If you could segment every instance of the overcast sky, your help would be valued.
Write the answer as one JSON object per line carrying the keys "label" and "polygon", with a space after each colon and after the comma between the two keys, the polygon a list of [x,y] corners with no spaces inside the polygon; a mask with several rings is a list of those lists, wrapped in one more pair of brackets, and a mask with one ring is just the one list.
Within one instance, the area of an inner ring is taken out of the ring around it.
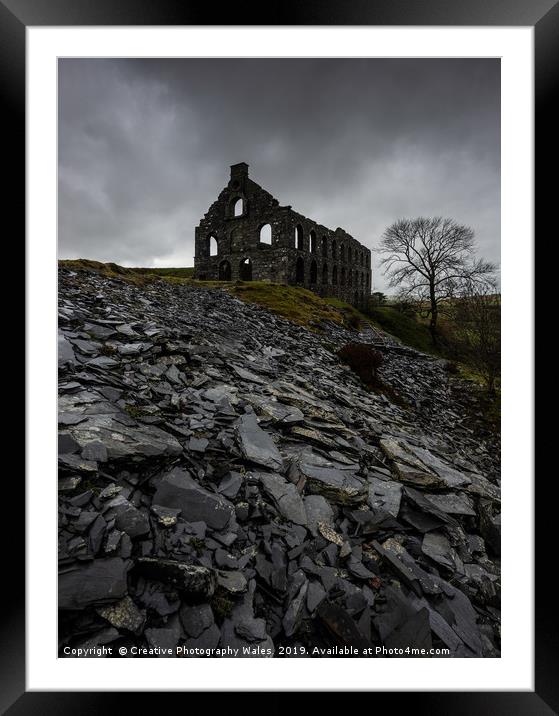
{"label": "overcast sky", "polygon": [[[229,165],[245,160],[250,166],[249,175],[283,203],[331,229],[340,226],[373,250],[386,227],[400,217],[445,215],[474,228],[481,256],[500,262],[500,66],[498,60],[358,59],[226,59],[131,60],[65,59],[59,61],[59,257],[112,261],[128,266],[193,266],[194,228],[229,179]],[[380,291],[386,286],[373,256],[373,285]]]}

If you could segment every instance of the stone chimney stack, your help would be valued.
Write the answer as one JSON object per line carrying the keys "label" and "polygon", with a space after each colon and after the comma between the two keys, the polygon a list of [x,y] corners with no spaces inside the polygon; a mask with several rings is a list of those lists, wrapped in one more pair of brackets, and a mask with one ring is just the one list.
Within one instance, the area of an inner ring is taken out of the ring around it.
{"label": "stone chimney stack", "polygon": [[248,177],[248,163],[242,162],[237,164],[231,165],[231,180],[238,179],[236,180],[241,180]]}

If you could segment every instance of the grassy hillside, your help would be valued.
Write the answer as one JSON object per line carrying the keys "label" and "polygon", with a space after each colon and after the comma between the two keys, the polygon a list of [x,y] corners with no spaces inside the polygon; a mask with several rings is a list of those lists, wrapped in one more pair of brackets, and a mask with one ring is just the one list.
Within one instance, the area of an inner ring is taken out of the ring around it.
{"label": "grassy hillside", "polygon": [[192,277],[194,268],[126,268],[113,263],[103,263],[84,259],[59,261],[59,266],[75,270],[88,270],[97,272],[112,278],[119,278],[137,285],[144,285],[154,281],[161,280],[175,284],[190,284],[210,288],[216,287],[224,289],[245,302],[259,305],[280,316],[300,325],[312,327],[317,321],[328,320],[357,329],[363,316],[351,306],[335,299],[323,299],[309,290],[262,281],[242,282],[195,281]]}
{"label": "grassy hillside", "polygon": [[430,333],[427,325],[414,318],[405,315],[394,308],[389,306],[382,306],[378,307],[372,307],[367,311],[367,315],[371,318],[376,325],[387,332],[399,338],[403,343],[423,352],[433,353],[434,351]]}
{"label": "grassy hillside", "polygon": [[254,281],[233,283],[227,285],[228,290],[243,301],[263,306],[274,313],[301,325],[312,325],[315,321],[330,320],[341,324],[347,323],[344,312],[332,306],[326,301],[314,293],[306,289],[267,282]]}

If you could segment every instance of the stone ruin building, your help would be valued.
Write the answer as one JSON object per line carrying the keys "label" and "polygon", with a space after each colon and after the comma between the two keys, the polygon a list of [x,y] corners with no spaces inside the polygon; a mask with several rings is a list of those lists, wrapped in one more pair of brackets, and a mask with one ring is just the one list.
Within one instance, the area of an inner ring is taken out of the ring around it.
{"label": "stone ruin building", "polygon": [[280,206],[278,200],[248,177],[248,164],[242,162],[231,166],[230,182],[221,192],[195,230],[195,277],[199,280],[247,281],[258,280],[305,287],[322,296],[337,297],[357,307],[364,307],[371,292],[371,251],[339,227],[333,231],[298,213],[289,206]]}

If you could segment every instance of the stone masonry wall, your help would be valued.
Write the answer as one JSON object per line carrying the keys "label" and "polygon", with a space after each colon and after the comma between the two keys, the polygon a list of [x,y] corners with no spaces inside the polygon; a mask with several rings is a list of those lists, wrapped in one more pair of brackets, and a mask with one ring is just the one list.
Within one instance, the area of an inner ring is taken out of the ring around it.
{"label": "stone masonry wall", "polygon": [[242,163],[231,166],[231,179],[195,229],[195,277],[200,280],[265,280],[292,285],[300,285],[321,295],[337,297],[358,307],[365,306],[371,291],[371,252],[341,228],[334,231],[292,210],[291,206],[280,206],[278,200],[248,177],[248,164]]}

